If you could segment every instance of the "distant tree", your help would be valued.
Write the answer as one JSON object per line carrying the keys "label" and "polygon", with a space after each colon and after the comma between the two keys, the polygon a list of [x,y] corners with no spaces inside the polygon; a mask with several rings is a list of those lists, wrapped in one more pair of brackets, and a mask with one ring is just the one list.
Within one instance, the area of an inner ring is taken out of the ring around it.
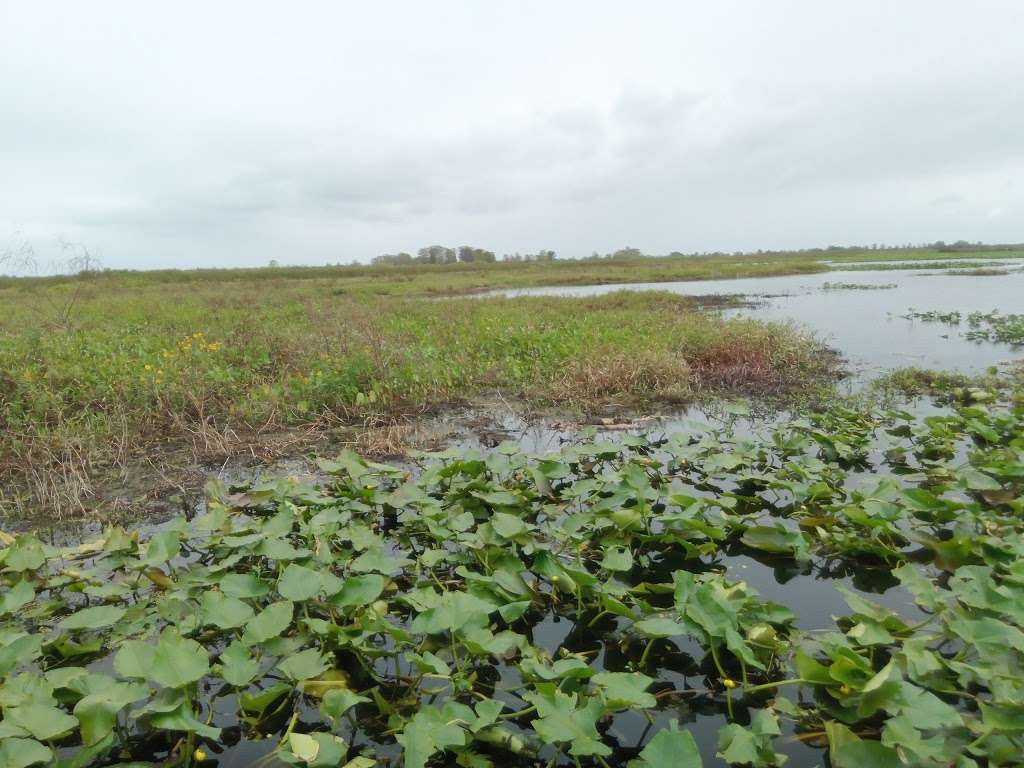
{"label": "distant tree", "polygon": [[453,263],[456,259],[455,250],[439,245],[432,245],[427,247],[419,249],[417,261],[424,263],[437,264]]}
{"label": "distant tree", "polygon": [[643,254],[639,249],[627,246],[614,252],[610,257],[614,259],[635,259],[642,258]]}
{"label": "distant tree", "polygon": [[458,250],[458,261],[465,263],[472,263],[476,262],[485,263],[494,262],[496,258],[494,253],[485,249],[468,246],[461,246]]}

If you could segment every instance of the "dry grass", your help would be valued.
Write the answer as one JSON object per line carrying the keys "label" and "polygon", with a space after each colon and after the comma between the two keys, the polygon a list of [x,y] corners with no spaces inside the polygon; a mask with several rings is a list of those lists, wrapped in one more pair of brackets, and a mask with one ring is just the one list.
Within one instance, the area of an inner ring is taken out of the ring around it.
{"label": "dry grass", "polygon": [[656,395],[660,398],[669,401],[682,401],[692,396],[690,367],[685,359],[642,350],[632,354],[619,351],[608,351],[603,353],[593,353],[584,359],[573,361],[564,368],[552,383],[548,395],[554,402],[580,405],[622,396]]}

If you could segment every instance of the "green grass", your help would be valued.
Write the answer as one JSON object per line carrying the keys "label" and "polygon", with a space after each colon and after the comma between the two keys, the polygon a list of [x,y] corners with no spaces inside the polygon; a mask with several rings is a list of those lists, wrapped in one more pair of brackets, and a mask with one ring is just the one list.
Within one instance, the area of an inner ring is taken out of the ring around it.
{"label": "green grass", "polygon": [[[641,398],[680,401],[708,391],[780,391],[817,381],[834,364],[795,329],[749,320],[729,320],[695,309],[695,299],[666,294],[625,292],[597,298],[455,298],[423,299],[425,277],[384,282],[378,279],[340,280],[311,276],[267,278],[258,271],[223,279],[170,279],[167,273],[98,276],[87,280],[20,284],[0,296],[8,312],[0,321],[0,473],[10,505],[23,504],[25,494],[53,510],[83,509],[94,492],[94,479],[123,472],[134,463],[189,446],[194,458],[215,459],[279,430],[312,425],[382,423],[400,414],[434,409],[446,403],[497,393],[507,398],[580,407],[596,403],[621,403]],[[534,269],[523,269],[525,279],[535,279]]]}
{"label": "green grass", "polygon": [[707,391],[782,391],[817,381],[835,363],[793,329],[746,320],[726,320],[696,311],[693,299],[651,293],[590,298],[466,299],[465,294],[531,286],[717,279],[814,273],[833,269],[821,260],[916,259],[924,265],[938,257],[969,266],[971,258],[1017,255],[1012,251],[946,253],[921,248],[913,251],[809,252],[541,263],[325,267],[98,273],[27,280],[0,277],[0,475],[2,504],[21,506],[27,497],[51,509],[82,509],[95,491],[95,478],[124,474],[141,460],[155,461],[187,446],[193,459],[216,460],[279,431],[324,424],[386,423],[400,415],[497,393],[529,403],[580,407],[645,399],[685,400]]}

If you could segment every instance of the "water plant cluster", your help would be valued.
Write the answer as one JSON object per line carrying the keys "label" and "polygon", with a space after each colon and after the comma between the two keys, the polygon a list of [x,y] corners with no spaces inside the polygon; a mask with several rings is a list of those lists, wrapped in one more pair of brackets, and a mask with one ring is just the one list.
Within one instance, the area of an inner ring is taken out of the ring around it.
{"label": "water plant cluster", "polygon": [[1024,345],[1024,314],[1004,314],[995,309],[989,312],[972,312],[965,315],[958,311],[916,311],[912,309],[903,317],[926,322],[936,322],[951,325],[960,325],[965,321],[968,329],[962,334],[965,338],[977,341],[998,342],[1017,346]]}
{"label": "water plant cluster", "polygon": [[[146,538],[111,525],[97,541],[59,549],[29,534],[5,536],[0,556],[0,766],[206,765],[258,759],[303,766],[566,765],[692,768],[704,764],[772,766],[807,748],[828,749],[832,767],[1019,765],[1024,749],[1024,405],[978,389],[962,403],[923,418],[899,411],[833,406],[829,410],[750,431],[741,420],[680,434],[644,437],[587,435],[547,455],[531,457],[507,443],[488,453],[452,449],[401,467],[369,462],[349,453],[321,464],[322,482],[282,478],[240,487],[211,487],[205,509],[191,520],[177,519]],[[743,560],[768,564],[780,575],[811,574],[842,593],[848,608],[825,626],[807,626],[805,604],[772,602],[744,579]],[[905,605],[897,612],[865,591],[900,595]]]}
{"label": "water plant cluster", "polygon": [[875,284],[867,283],[839,282],[825,282],[822,286],[822,290],[826,291],[845,290],[885,290],[898,288],[896,283]]}

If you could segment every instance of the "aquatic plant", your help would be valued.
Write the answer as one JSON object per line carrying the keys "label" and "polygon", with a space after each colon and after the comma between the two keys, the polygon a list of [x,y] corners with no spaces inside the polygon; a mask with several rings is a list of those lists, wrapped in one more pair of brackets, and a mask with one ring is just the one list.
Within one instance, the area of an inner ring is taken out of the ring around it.
{"label": "aquatic plant", "polygon": [[965,319],[968,327],[963,336],[969,340],[1005,343],[1016,346],[1024,345],[1024,314],[1003,314],[997,310],[986,312],[971,312],[965,317],[959,312],[926,311],[920,312],[912,309],[902,317],[928,322],[939,322],[951,325],[960,325]]}
{"label": "aquatic plant", "polygon": [[[203,513],[169,522],[148,538],[109,526],[98,540],[57,548],[30,534],[3,535],[0,602],[0,765],[96,766],[137,760],[184,766],[229,757],[238,749],[299,766],[535,765],[699,766],[703,759],[689,726],[671,721],[685,711],[722,716],[717,755],[731,765],[778,766],[796,742],[827,746],[833,767],[1013,765],[1024,752],[1024,537],[1024,409],[980,392],[968,402],[921,419],[900,411],[834,407],[749,432],[738,408],[724,425],[683,434],[605,437],[593,432],[553,453],[531,458],[509,443],[487,453],[459,450],[421,455],[412,469],[370,462],[348,452],[320,464],[327,480],[313,484],[282,478],[229,488],[213,484]],[[854,573],[853,585],[867,588],[872,572],[907,597],[899,613],[856,589],[839,587],[849,607],[832,626],[805,627],[806,603],[786,606],[764,599],[741,575],[746,557],[789,573]],[[653,725],[633,743],[622,736],[628,713],[641,713]]]}
{"label": "aquatic plant", "polygon": [[822,290],[826,291],[847,290],[883,290],[894,289],[898,287],[896,283],[876,284],[872,284],[845,282],[827,282],[822,285]]}

